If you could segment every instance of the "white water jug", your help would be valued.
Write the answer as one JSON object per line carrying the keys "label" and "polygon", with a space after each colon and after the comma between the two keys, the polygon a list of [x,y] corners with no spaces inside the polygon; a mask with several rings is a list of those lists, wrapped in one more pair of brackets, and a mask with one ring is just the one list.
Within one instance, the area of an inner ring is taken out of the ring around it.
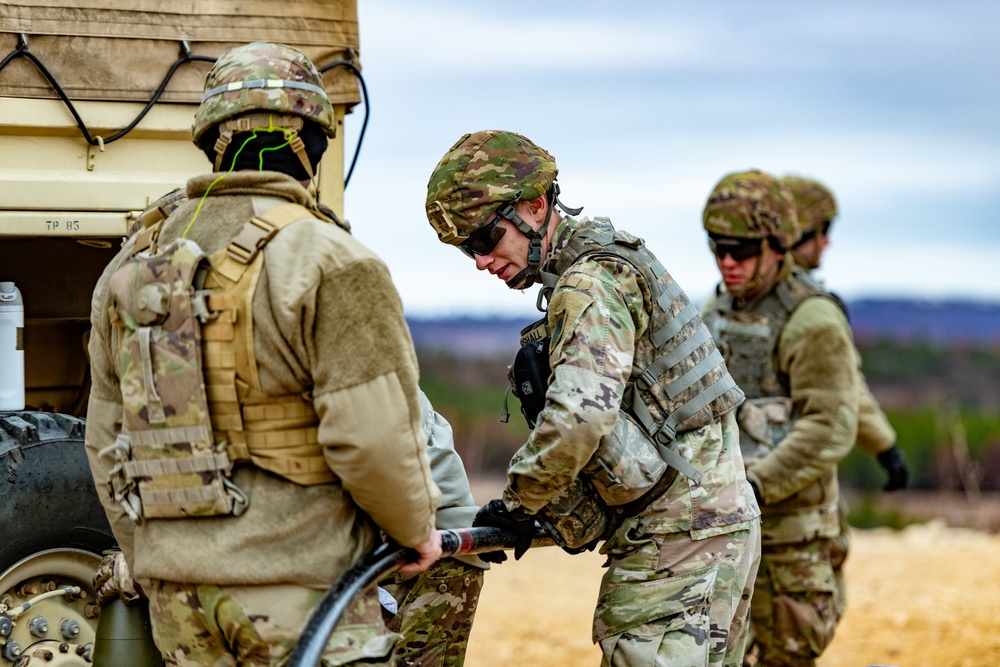
{"label": "white water jug", "polygon": [[0,282],[0,411],[14,411],[23,410],[25,406],[25,383],[23,333],[24,323],[24,309],[20,293],[13,282]]}

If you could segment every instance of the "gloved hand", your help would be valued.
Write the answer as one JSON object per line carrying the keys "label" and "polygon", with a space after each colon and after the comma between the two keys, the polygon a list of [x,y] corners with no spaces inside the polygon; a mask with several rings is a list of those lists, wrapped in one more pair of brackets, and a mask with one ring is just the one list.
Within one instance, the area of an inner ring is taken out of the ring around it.
{"label": "gloved hand", "polygon": [[751,480],[748,480],[756,500],[757,500],[758,506],[762,506],[763,502],[761,494],[759,488],[755,482]]}
{"label": "gloved hand", "polygon": [[579,547],[574,548],[566,546],[561,547],[563,551],[571,555],[576,555],[594,550],[600,541],[599,539],[587,543]]}
{"label": "gloved hand", "polygon": [[891,491],[901,489],[907,485],[908,479],[908,469],[906,463],[898,446],[894,444],[890,449],[880,452],[877,456],[878,462],[888,475],[888,480],[883,489],[887,491]]}
{"label": "gloved hand", "polygon": [[97,594],[97,604],[102,606],[115,597],[119,597],[127,604],[146,597],[144,592],[139,584],[133,580],[123,555],[121,552],[116,552],[104,556],[95,573],[93,580],[93,584]]}
{"label": "gloved hand", "polygon": [[[514,551],[515,560],[519,560],[522,555],[527,551],[536,532],[535,520],[520,507],[509,512],[501,499],[494,499],[482,507],[474,518],[473,527],[491,526],[503,529],[516,535],[517,539]],[[478,554],[481,560],[492,563],[502,563],[508,558],[503,550]]]}

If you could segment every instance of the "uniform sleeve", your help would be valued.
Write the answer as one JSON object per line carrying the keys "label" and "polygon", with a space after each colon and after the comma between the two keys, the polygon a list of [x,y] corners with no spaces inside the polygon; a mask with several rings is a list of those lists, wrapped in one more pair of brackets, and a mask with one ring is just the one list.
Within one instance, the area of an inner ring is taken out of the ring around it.
{"label": "uniform sleeve", "polygon": [[546,403],[528,440],[514,456],[509,467],[504,499],[509,508],[521,506],[533,514],[545,506],[559,491],[572,482],[596,451],[600,442],[613,429],[631,370],[635,343],[649,322],[642,295],[648,293],[639,274],[629,265],[612,259],[598,260],[590,259],[579,263],[561,277],[553,293],[548,312],[548,325],[552,336],[549,353],[552,370],[546,394]]}
{"label": "uniform sleeve", "polygon": [[796,418],[793,428],[770,455],[750,467],[747,472],[748,479],[756,483],[765,503],[773,504],[807,487],[827,472],[847,455],[856,441],[860,384],[853,342],[847,322],[840,310],[825,297],[814,297],[803,302],[790,317],[783,330],[778,344],[779,370],[788,377],[793,414]]}
{"label": "uniform sleeve", "polygon": [[133,549],[135,525],[122,508],[110,498],[107,484],[110,470],[115,465],[114,456],[104,450],[114,443],[121,430],[123,411],[120,386],[116,370],[116,347],[109,321],[107,308],[110,304],[108,293],[108,281],[113,269],[119,262],[113,261],[98,281],[92,300],[91,327],[88,350],[91,373],[91,387],[86,418],[85,447],[98,495],[104,508],[114,535],[130,566],[134,564]]}
{"label": "uniform sleeve", "polygon": [[427,438],[427,451],[430,463],[432,476],[441,492],[441,497],[437,511],[436,527],[442,529],[470,527],[479,507],[475,504],[465,468],[462,460],[455,449],[452,426],[436,411],[422,390],[420,396],[422,412],[422,426]]}
{"label": "uniform sleeve", "polygon": [[356,502],[387,534],[404,546],[414,546],[427,540],[433,527],[440,494],[432,479],[426,449],[426,436],[422,427],[416,356],[403,315],[401,303],[385,266],[376,258],[359,260],[325,273],[316,291],[314,314],[301,324],[313,381],[314,406],[320,419],[319,436],[327,462]]}
{"label": "uniform sleeve", "polygon": [[880,453],[889,450],[896,442],[896,433],[872,393],[860,369],[860,354],[858,354],[860,389],[857,446],[868,455],[876,456]]}
{"label": "uniform sleeve", "polygon": [[[422,415],[422,425],[427,437],[427,450],[433,479],[441,491],[441,497],[436,516],[436,528],[441,529],[470,528],[480,507],[475,504],[464,465],[454,446],[453,429],[445,418],[435,411],[429,400],[421,389],[420,396]],[[469,565],[483,569],[489,569],[490,565],[474,554],[456,558]]]}

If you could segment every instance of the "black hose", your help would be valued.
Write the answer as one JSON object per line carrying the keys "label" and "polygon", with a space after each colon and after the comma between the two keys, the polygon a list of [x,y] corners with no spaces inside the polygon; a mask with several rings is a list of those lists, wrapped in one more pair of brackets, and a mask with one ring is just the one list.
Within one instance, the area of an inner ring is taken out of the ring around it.
{"label": "black hose", "polygon": [[[416,553],[411,549],[385,542],[351,568],[324,596],[313,611],[286,667],[314,667],[319,664],[328,641],[335,627],[356,596],[374,583],[383,579],[406,563],[415,560]],[[495,527],[480,527],[465,529],[441,530],[442,542],[442,557],[461,556],[513,548],[518,540],[516,535]],[[550,546],[556,544],[543,529],[539,528],[531,547]]]}
{"label": "black hose", "polygon": [[378,547],[359,563],[350,569],[324,596],[313,611],[287,666],[306,665],[314,666],[319,664],[327,642],[337,624],[356,596],[365,590],[373,583],[390,574],[413,558],[408,549],[389,543],[385,543]]}

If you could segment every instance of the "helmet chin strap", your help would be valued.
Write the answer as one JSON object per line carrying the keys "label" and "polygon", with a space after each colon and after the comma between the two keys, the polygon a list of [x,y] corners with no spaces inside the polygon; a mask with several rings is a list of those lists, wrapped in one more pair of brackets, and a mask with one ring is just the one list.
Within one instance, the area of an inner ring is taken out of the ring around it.
{"label": "helmet chin strap", "polygon": [[270,131],[282,131],[290,147],[299,159],[310,179],[314,178],[315,174],[306,152],[304,143],[299,134],[303,126],[303,119],[296,116],[268,113],[258,113],[256,114],[245,114],[239,117],[225,121],[219,124],[220,133],[214,148],[216,155],[214,166],[215,173],[223,171],[222,160],[234,134],[250,132],[255,130]]}
{"label": "helmet chin strap", "polygon": [[579,215],[584,207],[574,208],[568,208],[559,201],[558,196],[560,189],[558,184],[554,182],[545,196],[548,202],[547,210],[544,222],[537,230],[532,228],[519,216],[515,213],[511,204],[507,204],[499,212],[516,226],[529,240],[526,268],[516,274],[505,284],[511,289],[525,289],[535,283],[539,276],[539,269],[542,259],[542,241],[548,228],[554,206],[558,205],[561,210],[571,216]]}
{"label": "helmet chin strap", "polygon": [[544,236],[541,230],[547,230],[552,208],[550,202],[544,222],[539,229],[534,229],[513,211],[513,206],[506,204],[510,209],[510,216],[501,210],[501,214],[513,223],[529,240],[529,245],[527,257],[527,267],[505,282],[509,289],[523,289],[533,285],[538,275],[538,269],[541,263],[542,255],[542,240]]}

